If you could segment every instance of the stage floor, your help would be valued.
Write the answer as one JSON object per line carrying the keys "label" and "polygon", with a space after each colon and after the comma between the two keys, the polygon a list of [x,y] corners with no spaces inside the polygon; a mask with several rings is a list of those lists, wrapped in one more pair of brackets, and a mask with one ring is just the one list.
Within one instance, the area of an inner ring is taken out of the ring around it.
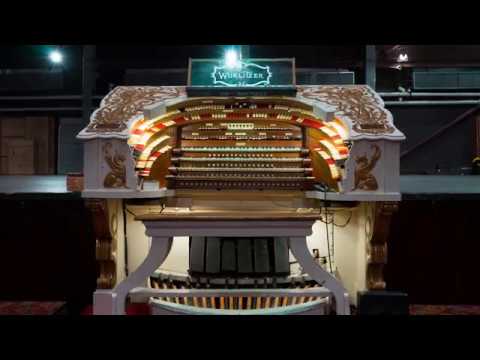
{"label": "stage floor", "polygon": [[480,175],[402,175],[400,178],[400,186],[403,200],[439,199],[438,200],[462,199],[480,199]]}
{"label": "stage floor", "polygon": [[[400,178],[400,186],[403,200],[442,199],[480,199],[480,175],[402,175]],[[61,194],[67,194],[71,196],[80,196],[80,194],[67,191],[66,184],[66,176],[62,175],[15,176],[0,176],[0,194],[8,195],[17,194],[50,194],[54,196]]]}
{"label": "stage floor", "polygon": [[44,194],[51,193],[55,194],[62,193],[68,193],[66,186],[66,176],[60,175],[48,175],[28,176],[6,175],[2,175],[0,178],[0,193],[5,194],[33,193]]}
{"label": "stage floor", "polygon": [[[0,302],[0,316],[3,315],[78,315],[80,314],[68,314],[68,312],[60,312],[64,302],[37,302],[33,301],[27,302]],[[410,305],[409,314],[414,315],[472,315],[476,316],[480,315],[480,305]],[[149,310],[148,305],[140,304],[132,304],[127,309],[127,315],[149,315]],[[83,310],[80,315],[88,315],[92,315],[92,306],[90,305]]]}

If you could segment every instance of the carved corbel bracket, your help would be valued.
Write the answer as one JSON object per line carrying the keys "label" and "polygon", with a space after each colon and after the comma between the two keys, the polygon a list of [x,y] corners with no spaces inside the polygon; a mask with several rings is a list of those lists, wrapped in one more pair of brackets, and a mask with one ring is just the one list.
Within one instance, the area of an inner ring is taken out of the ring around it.
{"label": "carved corbel bracket", "polygon": [[398,202],[379,202],[372,205],[374,208],[370,215],[367,215],[367,224],[373,224],[373,229],[372,229],[367,242],[367,270],[366,277],[368,290],[384,290],[386,287],[386,283],[384,279],[384,267],[387,263],[387,253],[388,251],[387,242],[390,230],[390,225],[392,216],[398,209]]}
{"label": "carved corbel bracket", "polygon": [[97,282],[97,289],[110,289],[114,287],[116,282],[116,263],[114,255],[113,242],[113,238],[110,230],[109,221],[109,217],[107,203],[105,199],[86,199],[85,204],[91,215],[94,233],[96,240],[96,258],[98,271]]}

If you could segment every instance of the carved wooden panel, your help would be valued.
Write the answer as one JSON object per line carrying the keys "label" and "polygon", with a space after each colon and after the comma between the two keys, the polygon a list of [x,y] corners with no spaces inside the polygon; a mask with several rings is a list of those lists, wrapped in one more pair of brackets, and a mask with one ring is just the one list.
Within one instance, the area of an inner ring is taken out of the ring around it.
{"label": "carved wooden panel", "polygon": [[367,240],[367,286],[368,290],[383,290],[387,287],[384,278],[384,267],[387,263],[387,240],[389,235],[391,218],[394,212],[398,210],[398,202],[379,202],[372,205],[367,216],[366,228]]}
{"label": "carved wooden panel", "polygon": [[114,287],[116,282],[116,264],[113,253],[113,238],[110,230],[109,217],[106,199],[86,199],[86,206],[91,213],[94,232],[96,240],[96,256],[98,271],[97,284],[97,288],[102,289],[110,289]]}

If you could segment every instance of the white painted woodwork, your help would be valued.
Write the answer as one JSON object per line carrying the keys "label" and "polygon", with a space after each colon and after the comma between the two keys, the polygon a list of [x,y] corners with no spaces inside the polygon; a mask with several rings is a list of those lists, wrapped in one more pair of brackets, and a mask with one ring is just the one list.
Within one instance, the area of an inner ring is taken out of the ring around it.
{"label": "white painted woodwork", "polygon": [[[306,237],[311,235],[314,221],[307,220],[302,221],[184,221],[179,220],[170,222],[158,221],[144,221],[147,235],[152,237],[151,245],[147,255],[142,264],[123,281],[111,291],[116,296],[106,297],[103,292],[96,299],[98,309],[112,309],[112,314],[125,314],[125,301],[131,290],[145,284],[146,279],[164,262],[171,248],[173,236],[211,236],[234,237],[267,236],[284,236],[290,238],[289,243],[292,252],[304,270],[316,281],[322,286],[331,291],[335,300],[337,314],[349,315],[349,307],[348,294],[340,281],[319,266],[312,257],[307,245]],[[113,305],[104,305],[103,301],[112,301]],[[94,309],[94,313],[100,313],[104,310]]]}

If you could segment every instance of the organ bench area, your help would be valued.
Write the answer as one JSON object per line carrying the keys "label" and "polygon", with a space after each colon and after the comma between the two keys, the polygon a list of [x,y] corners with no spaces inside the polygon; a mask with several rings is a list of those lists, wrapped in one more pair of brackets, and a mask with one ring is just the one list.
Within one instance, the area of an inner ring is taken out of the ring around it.
{"label": "organ bench area", "polygon": [[349,314],[359,291],[386,289],[382,271],[387,262],[387,240],[390,218],[399,200],[399,145],[404,136],[394,126],[392,117],[377,94],[366,85],[352,86],[296,86],[294,95],[273,94],[258,96],[192,96],[186,87],[117,87],[103,99],[100,107],[92,114],[90,123],[77,137],[84,141],[84,183],[83,196],[92,212],[97,234],[98,288],[94,295],[94,314],[124,314],[128,302],[148,302],[152,314]]}

